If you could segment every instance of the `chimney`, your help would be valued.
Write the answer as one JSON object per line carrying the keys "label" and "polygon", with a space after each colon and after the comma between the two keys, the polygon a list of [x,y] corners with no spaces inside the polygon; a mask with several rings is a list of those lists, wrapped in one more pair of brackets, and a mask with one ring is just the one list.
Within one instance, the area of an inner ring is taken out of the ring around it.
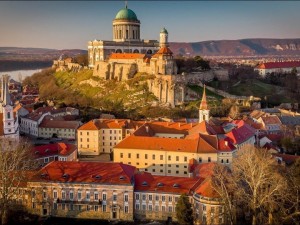
{"label": "chimney", "polygon": [[149,126],[145,126],[146,132],[149,133]]}

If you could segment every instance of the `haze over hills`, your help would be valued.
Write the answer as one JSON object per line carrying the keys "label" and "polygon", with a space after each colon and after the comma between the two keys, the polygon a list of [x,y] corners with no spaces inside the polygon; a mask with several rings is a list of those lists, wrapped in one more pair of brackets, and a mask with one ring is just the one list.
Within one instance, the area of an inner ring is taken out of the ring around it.
{"label": "haze over hills", "polygon": [[[199,42],[190,42],[186,43],[182,42],[170,42],[170,49],[173,51],[174,55],[193,56],[197,55],[204,56],[268,56],[273,55],[284,56],[300,56],[300,38],[290,39],[276,39],[250,38],[252,39],[207,41]],[[73,57],[79,54],[86,54],[88,50],[74,49],[66,49],[62,50],[42,48],[29,48],[7,47],[0,47],[0,71],[7,71],[14,69],[14,65],[18,64],[18,69],[25,69],[40,68],[50,66],[53,60],[59,58],[59,56],[63,54],[67,56]]]}
{"label": "haze over hills", "polygon": [[230,40],[207,41],[190,43],[186,43],[174,42],[170,43],[170,47],[175,54],[189,55],[194,56],[194,55],[211,56],[237,56],[244,55],[242,56],[261,55],[300,55],[300,38],[294,39],[272,39],[254,38],[252,39]]}

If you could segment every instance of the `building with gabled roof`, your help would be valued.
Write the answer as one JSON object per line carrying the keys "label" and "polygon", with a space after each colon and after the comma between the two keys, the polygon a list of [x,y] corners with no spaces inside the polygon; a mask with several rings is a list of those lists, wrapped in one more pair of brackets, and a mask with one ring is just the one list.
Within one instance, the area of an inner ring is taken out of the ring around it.
{"label": "building with gabled roof", "polygon": [[77,161],[77,146],[72,144],[62,143],[64,142],[58,142],[58,143],[43,145],[33,147],[32,152],[33,157],[37,160],[39,165],[43,166],[50,162],[55,161]]}
{"label": "building with gabled roof", "polygon": [[290,73],[294,67],[298,72],[300,69],[300,61],[288,61],[284,62],[270,62],[262,63],[253,69],[259,73],[259,75],[264,76],[269,73]]}
{"label": "building with gabled roof", "polygon": [[98,155],[101,153],[110,153],[113,151],[113,147],[132,132],[138,127],[140,123],[125,119],[93,119],[79,127],[77,131],[78,145],[78,151],[79,155]]}

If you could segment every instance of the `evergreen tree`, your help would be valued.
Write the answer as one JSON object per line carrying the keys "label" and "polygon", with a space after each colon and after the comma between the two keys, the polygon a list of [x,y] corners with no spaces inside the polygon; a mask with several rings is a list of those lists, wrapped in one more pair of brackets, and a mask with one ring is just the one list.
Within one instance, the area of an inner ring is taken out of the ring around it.
{"label": "evergreen tree", "polygon": [[192,225],[193,223],[193,210],[190,202],[189,201],[188,197],[186,194],[182,194],[179,199],[176,206],[176,213],[177,219],[179,224],[184,225]]}

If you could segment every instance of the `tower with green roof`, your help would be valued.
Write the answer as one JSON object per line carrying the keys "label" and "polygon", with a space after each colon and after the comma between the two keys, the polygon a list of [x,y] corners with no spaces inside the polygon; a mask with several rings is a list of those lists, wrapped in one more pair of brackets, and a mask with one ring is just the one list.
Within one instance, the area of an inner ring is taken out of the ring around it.
{"label": "tower with green roof", "polygon": [[113,41],[121,42],[122,41],[140,41],[140,22],[137,17],[135,13],[135,12],[130,9],[129,10],[126,3],[126,7],[120,10],[119,10],[115,17],[113,21]]}
{"label": "tower with green roof", "polygon": [[161,29],[160,34],[160,45],[161,49],[163,47],[168,47],[168,32],[165,27]]}

